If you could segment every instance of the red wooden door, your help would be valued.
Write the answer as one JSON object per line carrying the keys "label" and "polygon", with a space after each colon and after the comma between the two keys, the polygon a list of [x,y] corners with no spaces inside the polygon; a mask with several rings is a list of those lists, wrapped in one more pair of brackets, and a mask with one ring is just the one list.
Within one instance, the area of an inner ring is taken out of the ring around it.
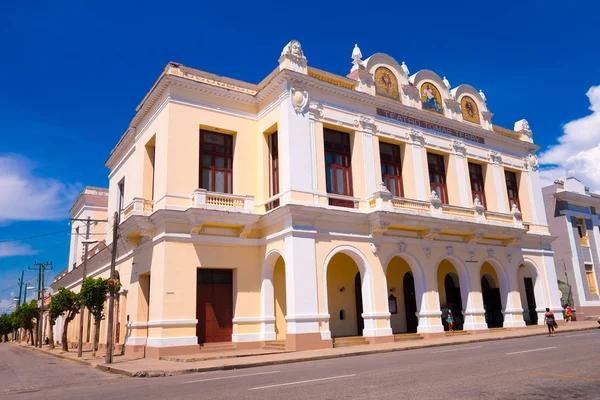
{"label": "red wooden door", "polygon": [[198,274],[197,297],[197,316],[198,322],[197,329],[198,343],[223,342],[231,341],[232,331],[233,305],[232,278],[232,270],[207,270],[199,269]]}

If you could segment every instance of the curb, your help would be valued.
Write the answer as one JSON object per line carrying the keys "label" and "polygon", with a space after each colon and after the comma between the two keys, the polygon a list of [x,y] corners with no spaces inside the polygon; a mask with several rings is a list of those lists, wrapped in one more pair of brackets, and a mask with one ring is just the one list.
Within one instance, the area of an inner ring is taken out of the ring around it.
{"label": "curb", "polygon": [[46,350],[31,346],[23,346],[19,344],[15,344],[21,348],[27,349],[40,352],[41,353],[54,357],[59,358],[77,363],[81,365],[89,366],[93,366],[92,362],[88,361],[70,358],[60,354],[56,354]]}
{"label": "curb", "polygon": [[[153,370],[132,372],[104,364],[99,364],[94,367],[99,370],[135,378],[147,378],[173,376],[203,372],[223,371],[275,365],[279,365],[302,362],[351,357],[366,355],[423,349],[482,342],[516,339],[528,337],[540,336],[544,336],[548,333],[542,332],[540,333],[528,333],[517,336],[506,336],[491,338],[476,338],[459,342],[454,342],[431,344],[426,344],[408,347],[383,349],[375,349],[350,353],[334,354],[330,354],[318,356],[310,356],[302,358],[282,360],[252,362],[242,364],[192,368],[169,371]],[[568,333],[599,329],[595,327],[581,327],[583,328],[569,329],[563,333]],[[560,335],[564,332],[556,332]]]}

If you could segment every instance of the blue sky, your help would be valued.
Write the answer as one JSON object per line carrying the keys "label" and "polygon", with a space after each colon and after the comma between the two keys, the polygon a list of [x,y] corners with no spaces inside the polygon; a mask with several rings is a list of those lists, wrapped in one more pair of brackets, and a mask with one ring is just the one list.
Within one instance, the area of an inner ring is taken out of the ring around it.
{"label": "blue sky", "polygon": [[[75,1],[8,2],[0,15],[0,309],[7,306],[21,270],[37,261],[52,260],[55,266],[48,279],[67,266],[69,236],[67,232],[35,239],[5,242],[6,240],[68,230],[67,212],[78,191],[85,185],[106,186],[108,170],[103,165],[110,151],[124,131],[137,106],[168,61],[176,61],[195,68],[256,83],[276,67],[281,48],[292,38],[302,43],[309,65],[343,75],[350,71],[352,46],[357,42],[365,56],[382,51],[407,64],[412,74],[425,67],[447,77],[453,87],[465,82],[485,92],[494,123],[511,128],[516,120],[528,118],[538,145],[555,147],[540,158],[548,164],[542,173],[548,181],[568,172],[586,170],[590,173],[581,179],[594,188],[600,188],[600,146],[600,90],[589,89],[600,84],[599,45],[600,1],[501,1],[494,5],[487,1],[429,2],[322,2],[318,4],[278,2],[272,6],[255,2],[124,2],[103,2],[101,6]],[[26,271],[26,281],[35,281],[35,274]]]}

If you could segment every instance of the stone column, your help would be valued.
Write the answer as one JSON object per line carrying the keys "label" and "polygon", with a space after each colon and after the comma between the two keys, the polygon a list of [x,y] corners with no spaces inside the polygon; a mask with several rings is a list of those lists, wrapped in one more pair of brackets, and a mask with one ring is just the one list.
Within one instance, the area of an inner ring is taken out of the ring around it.
{"label": "stone column", "polygon": [[468,176],[468,162],[466,158],[466,145],[460,141],[453,141],[452,146],[454,149],[454,154],[450,156],[450,160],[454,161],[459,193],[460,206],[465,207],[471,207],[472,203],[470,184],[467,180]]}
{"label": "stone column", "polygon": [[[549,297],[548,301],[549,305],[547,306],[555,315],[556,320],[563,320],[563,311],[561,303],[561,298],[559,292],[557,280],[556,269],[554,261],[554,252],[550,250],[544,250],[542,254],[542,261],[544,265],[544,268]],[[543,315],[542,320],[543,322]]]}
{"label": "stone column", "polygon": [[365,185],[365,189],[367,197],[371,196],[377,189],[375,166],[375,159],[374,152],[378,152],[380,150],[373,147],[373,136],[379,129],[375,123],[374,119],[363,116],[359,116],[354,122],[358,132],[361,132],[362,137],[365,178],[366,180]]}
{"label": "stone column", "polygon": [[311,158],[315,152],[314,140],[314,119],[312,123],[308,111],[308,92],[299,87],[292,86],[289,90],[289,96],[283,99],[280,106],[280,117],[278,125],[281,167],[280,177],[282,198],[282,204],[290,203],[291,197],[291,191],[313,193],[314,187],[316,161]]}
{"label": "stone column", "polygon": [[[467,268],[467,272],[469,276],[470,284],[470,292],[468,293],[466,305],[465,303],[463,312],[464,320],[463,330],[469,331],[474,330],[484,330],[489,329],[485,320],[485,312],[482,294],[480,271],[481,265],[477,268]],[[461,282],[461,292],[463,289],[463,282]]]}
{"label": "stone column", "polygon": [[412,165],[414,169],[413,174],[415,181],[415,198],[418,200],[428,201],[430,192],[428,183],[429,181],[429,175],[425,165],[427,165],[426,154],[424,147],[426,140],[422,132],[412,128],[409,133],[411,141],[410,148],[406,151],[411,151],[412,161],[413,161]]}
{"label": "stone column", "polygon": [[[443,334],[444,330],[441,320],[441,313],[438,289],[436,291],[436,284],[437,278],[435,274],[436,270],[435,266],[429,265],[424,265],[423,272],[425,289],[422,295],[420,308],[417,312],[418,322],[417,332],[425,336],[429,336],[433,334]],[[429,258],[425,263],[430,263]]]}
{"label": "stone column", "polygon": [[286,262],[286,302],[287,312],[286,319],[287,323],[286,350],[307,350],[331,347],[331,340],[323,340],[319,327],[319,322],[327,319],[319,314],[318,299],[315,237],[316,231],[308,229],[304,230],[293,228],[292,234],[284,239]]}
{"label": "stone column", "polygon": [[493,173],[494,183],[494,187],[496,188],[498,201],[497,208],[498,206],[498,212],[505,213],[509,213],[510,210],[509,207],[506,186],[506,180],[504,174],[504,169],[502,165],[502,156],[498,153],[493,150],[490,154],[490,158],[492,162]]}

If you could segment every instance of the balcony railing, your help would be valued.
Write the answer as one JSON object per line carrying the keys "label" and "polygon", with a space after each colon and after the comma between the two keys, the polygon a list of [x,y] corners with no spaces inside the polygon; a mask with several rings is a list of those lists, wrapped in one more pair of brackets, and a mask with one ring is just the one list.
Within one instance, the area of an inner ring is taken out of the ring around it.
{"label": "balcony railing", "polygon": [[369,210],[379,209],[389,211],[393,210],[425,213],[438,216],[457,217],[469,219],[481,222],[488,220],[492,222],[497,222],[525,227],[524,226],[521,213],[518,209],[513,209],[510,214],[488,211],[479,203],[475,204],[470,208],[444,204],[433,196],[431,201],[427,201],[396,197],[392,197],[391,193],[384,188],[374,193],[372,197],[368,199]]}
{"label": "balcony railing", "polygon": [[477,214],[476,210],[468,208],[461,207],[449,205],[442,205],[442,214],[466,218],[475,218]]}
{"label": "balcony railing", "polygon": [[121,219],[122,220],[126,219],[133,215],[146,215],[144,216],[150,215],[153,211],[154,205],[154,201],[148,200],[141,198],[134,198],[132,202],[127,206],[123,209]]}
{"label": "balcony railing", "polygon": [[196,208],[217,209],[222,209],[250,213],[254,213],[254,196],[244,196],[224,193],[210,192],[204,189],[196,189],[192,195],[192,207]]}
{"label": "balcony railing", "polygon": [[431,207],[430,203],[422,201],[404,198],[392,198],[392,207],[396,209],[401,209],[415,211],[425,212],[429,212]]}

